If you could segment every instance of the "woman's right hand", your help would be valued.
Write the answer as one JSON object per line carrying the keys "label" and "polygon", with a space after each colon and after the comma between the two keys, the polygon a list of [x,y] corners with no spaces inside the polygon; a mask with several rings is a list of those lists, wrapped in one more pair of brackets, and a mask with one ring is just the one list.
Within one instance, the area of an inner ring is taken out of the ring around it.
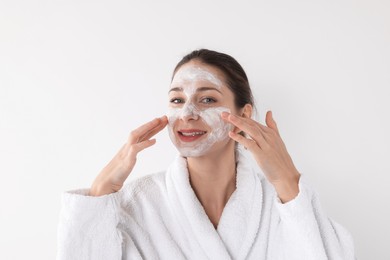
{"label": "woman's right hand", "polygon": [[162,130],[167,125],[168,121],[167,117],[163,115],[163,117],[155,119],[141,126],[130,133],[128,140],[110,162],[103,169],[93,182],[89,194],[91,196],[101,196],[119,191],[134,167],[136,162],[136,157],[139,152],[155,144],[156,139],[149,139]]}

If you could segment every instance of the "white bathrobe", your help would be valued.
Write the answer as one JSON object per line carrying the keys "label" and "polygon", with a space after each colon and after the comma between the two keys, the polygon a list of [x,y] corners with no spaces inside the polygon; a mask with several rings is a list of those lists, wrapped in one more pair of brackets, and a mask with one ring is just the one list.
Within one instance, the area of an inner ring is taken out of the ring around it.
{"label": "white bathrobe", "polygon": [[58,248],[57,259],[102,259],[106,260],[125,259],[222,259],[263,259],[310,260],[335,259],[346,260],[355,259],[352,238],[344,228],[331,220],[323,213],[316,195],[305,182],[305,177],[301,176],[299,185],[300,191],[297,197],[288,203],[282,204],[278,198],[273,187],[266,179],[260,169],[253,164],[247,151],[238,150],[236,189],[231,196],[224,209],[217,228],[215,229],[191,187],[185,158],[178,156],[167,171],[142,177],[126,184],[121,190],[115,193],[98,197],[87,196],[88,189],[73,190],[63,193],[58,235]]}

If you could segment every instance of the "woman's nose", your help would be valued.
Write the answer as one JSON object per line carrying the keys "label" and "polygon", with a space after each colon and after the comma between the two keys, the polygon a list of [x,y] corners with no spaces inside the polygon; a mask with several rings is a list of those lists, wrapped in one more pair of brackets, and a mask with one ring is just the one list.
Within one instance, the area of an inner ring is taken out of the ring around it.
{"label": "woman's nose", "polygon": [[197,120],[199,117],[199,112],[195,105],[190,104],[186,104],[183,108],[180,118],[184,121]]}
{"label": "woman's nose", "polygon": [[189,121],[194,120],[198,120],[199,116],[197,114],[193,113],[194,114],[190,114],[182,116],[182,117],[181,119],[186,122]]}

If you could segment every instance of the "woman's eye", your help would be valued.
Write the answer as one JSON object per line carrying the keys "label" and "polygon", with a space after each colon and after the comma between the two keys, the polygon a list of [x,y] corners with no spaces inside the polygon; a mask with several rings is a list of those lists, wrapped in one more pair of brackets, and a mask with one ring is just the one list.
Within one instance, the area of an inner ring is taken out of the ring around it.
{"label": "woman's eye", "polygon": [[184,103],[183,99],[178,98],[174,98],[170,100],[170,104],[171,103],[177,104]]}
{"label": "woman's eye", "polygon": [[201,101],[202,103],[207,104],[215,103],[217,101],[215,99],[211,98],[203,98]]}

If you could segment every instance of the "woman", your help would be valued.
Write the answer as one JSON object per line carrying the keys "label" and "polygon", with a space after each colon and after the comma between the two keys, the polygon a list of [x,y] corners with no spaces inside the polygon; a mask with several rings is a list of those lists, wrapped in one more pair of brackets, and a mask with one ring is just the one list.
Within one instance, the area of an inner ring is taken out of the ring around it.
{"label": "woman", "polygon": [[[167,115],[153,120],[131,132],[128,141],[96,178],[90,189],[73,190],[63,194],[63,208],[60,216],[58,259],[309,259],[355,259],[352,239],[345,229],[325,216],[320,207],[317,197],[307,184],[294,165],[281,138],[276,124],[270,111],[266,115],[266,126],[251,119],[253,107],[253,98],[245,72],[235,59],[228,55],[203,49],[190,53],[180,61],[174,71],[169,92],[169,111]],[[137,153],[155,144],[155,139],[150,139],[167,126],[172,141],[180,153],[167,171],[146,176],[124,185],[126,179],[135,165]],[[251,154],[258,165],[250,163]]]}

